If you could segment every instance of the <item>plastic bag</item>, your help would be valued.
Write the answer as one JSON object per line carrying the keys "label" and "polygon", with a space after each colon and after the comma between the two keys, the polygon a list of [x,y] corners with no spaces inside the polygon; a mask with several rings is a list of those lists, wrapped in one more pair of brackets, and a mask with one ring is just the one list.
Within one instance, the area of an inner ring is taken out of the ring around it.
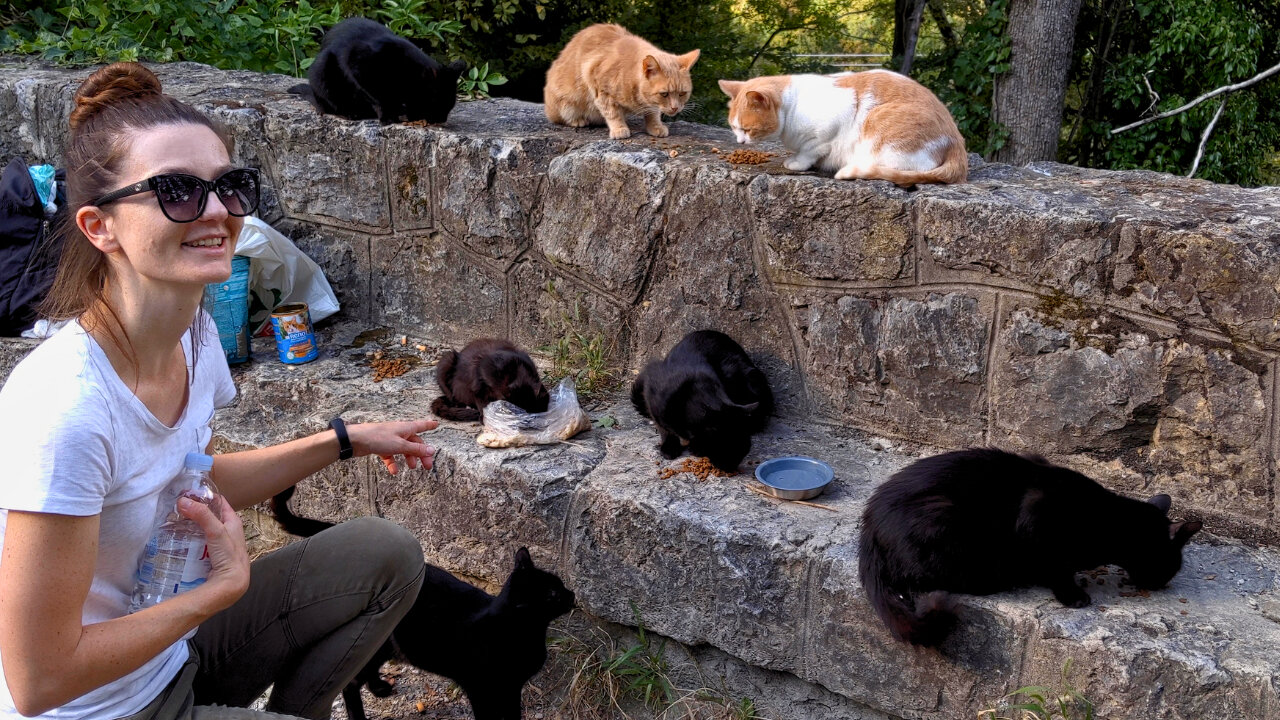
{"label": "plastic bag", "polygon": [[531,444],[553,444],[569,438],[591,427],[590,417],[580,407],[572,379],[564,378],[550,392],[548,411],[541,413],[530,413],[507,401],[501,400],[488,404],[483,413],[483,430],[477,438],[477,443],[486,447],[496,448],[521,446]]}
{"label": "plastic bag", "polygon": [[313,324],[339,311],[338,300],[320,267],[304,253],[288,238],[260,219],[247,216],[236,249],[236,254],[251,257],[249,322],[252,335],[258,335],[265,326],[269,326],[271,312],[281,304],[306,302]]}

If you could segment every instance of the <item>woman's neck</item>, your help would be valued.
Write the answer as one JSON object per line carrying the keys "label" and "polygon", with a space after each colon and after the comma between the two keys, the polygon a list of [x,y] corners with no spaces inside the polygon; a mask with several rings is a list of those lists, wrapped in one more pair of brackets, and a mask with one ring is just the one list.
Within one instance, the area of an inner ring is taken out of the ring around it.
{"label": "woman's neck", "polygon": [[[98,307],[93,310],[89,331],[103,348],[120,376],[127,379],[132,376],[141,382],[166,375],[170,368],[183,335],[191,325],[199,308],[203,288],[168,287],[147,289],[109,284],[104,295],[110,307]],[[103,323],[116,324],[120,326],[108,329]]]}

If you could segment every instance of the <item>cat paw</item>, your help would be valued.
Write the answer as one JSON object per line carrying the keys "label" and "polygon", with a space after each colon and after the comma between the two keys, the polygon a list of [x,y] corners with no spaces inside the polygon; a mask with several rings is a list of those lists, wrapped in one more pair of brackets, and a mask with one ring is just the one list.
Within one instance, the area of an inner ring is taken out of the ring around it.
{"label": "cat paw", "polygon": [[812,167],[812,163],[801,159],[793,158],[789,158],[783,162],[784,167],[789,170],[801,172],[805,171]]}
{"label": "cat paw", "polygon": [[856,171],[850,167],[843,167],[834,174],[834,178],[838,180],[851,180],[856,179],[859,177]]}
{"label": "cat paw", "polygon": [[646,125],[646,132],[653,137],[667,137],[669,134],[669,129],[666,125],[659,123],[655,125]]}
{"label": "cat paw", "polygon": [[622,128],[610,128],[610,139],[625,139],[631,137],[631,132],[629,128],[624,127]]}

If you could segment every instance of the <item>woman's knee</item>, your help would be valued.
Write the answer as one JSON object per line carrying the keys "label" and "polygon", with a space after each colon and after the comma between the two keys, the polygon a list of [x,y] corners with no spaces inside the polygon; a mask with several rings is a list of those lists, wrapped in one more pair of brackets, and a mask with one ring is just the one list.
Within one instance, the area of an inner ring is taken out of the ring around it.
{"label": "woman's knee", "polygon": [[389,574],[391,578],[397,578],[407,582],[421,574],[424,564],[422,547],[416,537],[406,529],[394,522],[380,517],[368,516],[350,520],[335,526],[334,530],[341,530],[344,535],[343,542],[361,558],[361,562],[371,567],[376,567]]}

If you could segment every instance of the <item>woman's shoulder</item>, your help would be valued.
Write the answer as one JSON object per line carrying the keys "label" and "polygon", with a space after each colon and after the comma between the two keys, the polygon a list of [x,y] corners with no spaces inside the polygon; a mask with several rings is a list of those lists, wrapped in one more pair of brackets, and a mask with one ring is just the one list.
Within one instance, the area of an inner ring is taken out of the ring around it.
{"label": "woman's shoulder", "polygon": [[61,413],[80,405],[104,403],[101,377],[93,360],[92,339],[76,323],[69,323],[35,349],[16,365],[0,390],[0,412],[7,408],[20,409],[24,415],[41,414],[42,409]]}

